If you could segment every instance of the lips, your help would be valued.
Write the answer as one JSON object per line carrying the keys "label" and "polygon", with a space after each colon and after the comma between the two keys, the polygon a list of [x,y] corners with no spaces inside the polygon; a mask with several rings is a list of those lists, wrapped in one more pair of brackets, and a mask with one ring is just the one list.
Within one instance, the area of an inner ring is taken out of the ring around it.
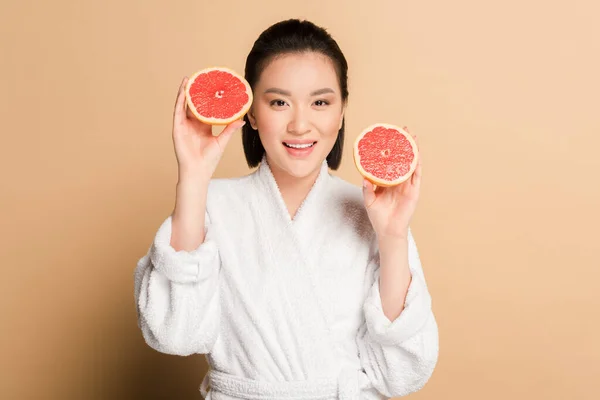
{"label": "lips", "polygon": [[286,142],[283,142],[284,146],[295,149],[305,149],[313,147],[317,142],[315,141],[309,141],[297,142],[290,141]]}
{"label": "lips", "polygon": [[318,141],[303,139],[305,140],[295,140],[290,140],[282,142],[288,154],[295,159],[303,159],[309,157],[313,151]]}

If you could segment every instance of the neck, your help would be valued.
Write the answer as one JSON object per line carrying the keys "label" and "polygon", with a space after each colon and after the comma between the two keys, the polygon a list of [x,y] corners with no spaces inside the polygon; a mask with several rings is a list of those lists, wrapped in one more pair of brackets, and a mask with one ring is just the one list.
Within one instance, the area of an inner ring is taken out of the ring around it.
{"label": "neck", "polygon": [[295,177],[280,169],[272,163],[267,160],[272,173],[291,218],[294,218],[300,206],[307,196],[319,175],[321,168],[321,164],[312,173],[305,177]]}

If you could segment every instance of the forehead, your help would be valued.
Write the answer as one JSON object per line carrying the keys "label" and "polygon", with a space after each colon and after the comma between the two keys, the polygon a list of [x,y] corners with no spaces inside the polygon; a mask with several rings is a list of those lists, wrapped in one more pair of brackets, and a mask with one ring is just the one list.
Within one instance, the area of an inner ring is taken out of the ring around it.
{"label": "forehead", "polygon": [[302,92],[329,87],[339,92],[339,87],[337,75],[333,63],[328,56],[316,52],[306,52],[302,53],[297,53],[281,55],[272,60],[265,68],[262,73],[257,86],[265,89],[273,87],[295,91]]}

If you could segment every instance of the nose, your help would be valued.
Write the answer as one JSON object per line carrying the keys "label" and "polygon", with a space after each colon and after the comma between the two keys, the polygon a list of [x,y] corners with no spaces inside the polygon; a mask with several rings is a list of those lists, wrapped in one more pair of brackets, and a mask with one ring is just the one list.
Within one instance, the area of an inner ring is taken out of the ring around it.
{"label": "nose", "polygon": [[311,125],[306,111],[300,107],[297,107],[292,115],[292,119],[288,122],[287,131],[290,133],[298,135],[302,135],[311,132]]}

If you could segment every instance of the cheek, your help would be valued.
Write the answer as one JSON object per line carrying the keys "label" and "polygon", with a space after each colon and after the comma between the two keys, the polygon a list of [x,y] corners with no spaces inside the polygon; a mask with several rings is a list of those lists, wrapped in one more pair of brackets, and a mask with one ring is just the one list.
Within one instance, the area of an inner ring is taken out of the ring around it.
{"label": "cheek", "polygon": [[255,115],[259,133],[264,146],[268,146],[270,142],[276,141],[279,142],[281,133],[286,131],[286,126],[287,120],[284,113],[274,111],[268,107],[260,106],[255,111]]}
{"label": "cheek", "polygon": [[316,120],[315,124],[323,136],[331,137],[334,141],[336,139],[339,129],[341,118],[341,113],[337,111],[333,111],[321,112]]}

